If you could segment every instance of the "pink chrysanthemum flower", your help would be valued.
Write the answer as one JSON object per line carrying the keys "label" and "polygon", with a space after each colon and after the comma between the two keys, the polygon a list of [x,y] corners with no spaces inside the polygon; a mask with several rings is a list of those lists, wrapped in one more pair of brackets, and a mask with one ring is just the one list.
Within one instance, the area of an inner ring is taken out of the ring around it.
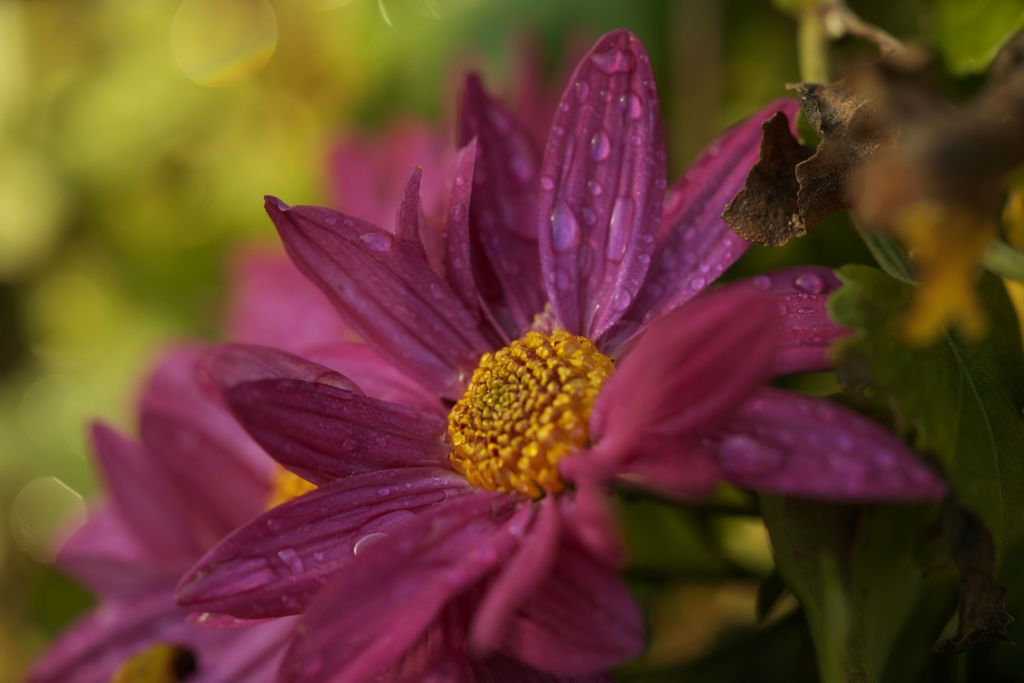
{"label": "pink chrysanthemum flower", "polygon": [[542,162],[528,133],[470,77],[462,101],[457,155],[443,241],[420,221],[417,173],[406,187],[393,232],[326,208],[288,206],[270,197],[266,205],[294,262],[325,293],[367,346],[345,343],[301,358],[260,346],[225,346],[207,359],[209,377],[241,424],[277,461],[320,488],[264,514],[216,546],[181,582],[178,602],[193,610],[253,619],[305,613],[282,667],[282,681],[461,681],[602,679],[602,671],[639,653],[645,638],[641,616],[614,567],[619,547],[598,491],[617,478],[684,497],[703,493],[719,482],[805,496],[857,500],[929,498],[943,494],[944,485],[901,444],[871,422],[828,402],[760,387],[772,373],[824,368],[827,346],[839,333],[823,312],[827,294],[837,283],[829,271],[812,267],[767,275],[694,299],[747,247],[718,218],[756,160],[761,121],[792,104],[775,104],[715,142],[663,202],[665,182],[656,93],[647,55],[633,34],[621,30],[603,37],[577,68],[555,116]]}
{"label": "pink chrysanthemum flower", "polygon": [[134,680],[127,672],[144,667],[153,672],[189,674],[188,680],[205,683],[272,682],[295,620],[291,619],[231,630],[215,630],[186,622],[187,613],[173,603],[174,588],[182,573],[220,538],[265,510],[271,496],[273,463],[218,404],[210,401],[192,380],[196,349],[179,349],[165,358],[144,389],[140,414],[140,440],[136,442],[99,423],[91,429],[94,450],[106,487],[106,500],[66,542],[58,555],[58,564],[98,594],[99,606],[73,625],[34,666],[28,677],[29,683],[108,683],[119,670],[127,680]]}

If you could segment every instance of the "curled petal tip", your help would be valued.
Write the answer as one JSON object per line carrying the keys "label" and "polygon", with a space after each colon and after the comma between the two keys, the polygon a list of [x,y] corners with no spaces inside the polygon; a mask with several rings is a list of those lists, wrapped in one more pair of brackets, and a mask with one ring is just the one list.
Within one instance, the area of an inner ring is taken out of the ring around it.
{"label": "curled petal tip", "polygon": [[272,195],[265,195],[264,199],[265,203],[265,208],[268,213],[272,214],[275,212],[287,212],[291,207],[282,200]]}

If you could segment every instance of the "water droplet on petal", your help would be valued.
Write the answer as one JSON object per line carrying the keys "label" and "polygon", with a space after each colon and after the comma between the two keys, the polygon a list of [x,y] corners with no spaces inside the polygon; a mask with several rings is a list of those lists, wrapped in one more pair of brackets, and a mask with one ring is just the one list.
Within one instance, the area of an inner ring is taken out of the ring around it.
{"label": "water droplet on petal", "polygon": [[542,176],[540,179],[540,185],[543,190],[547,191],[551,191],[554,187],[554,183],[553,179],[549,176]]}
{"label": "water droplet on petal", "polygon": [[388,251],[392,245],[392,236],[386,233],[380,232],[368,232],[361,235],[360,239],[370,251],[381,252]]}
{"label": "water droplet on petal", "polygon": [[603,192],[603,188],[599,182],[595,180],[589,180],[587,183],[588,190],[592,196],[600,196]]}
{"label": "water droplet on petal", "polygon": [[577,81],[575,84],[575,92],[577,99],[581,101],[585,100],[588,96],[590,92],[590,87],[588,83],[584,81]]}
{"label": "water droplet on petal", "polygon": [[764,275],[754,276],[752,283],[753,287],[761,291],[767,291],[771,285],[771,281],[769,277]]}
{"label": "water droplet on petal", "polygon": [[553,248],[558,251],[563,251],[573,248],[578,245],[580,237],[580,230],[575,215],[564,201],[559,200],[556,205],[551,215],[551,239]]}
{"label": "water droplet on petal", "polygon": [[601,161],[609,157],[611,149],[611,144],[607,134],[603,130],[597,132],[591,137],[589,145],[589,156],[595,161]]}
{"label": "water droplet on petal", "polygon": [[691,284],[691,288],[695,290],[699,290],[703,288],[706,283],[705,278],[699,276],[692,278]]}
{"label": "water droplet on petal", "polygon": [[379,532],[374,532],[366,535],[362,537],[354,544],[352,549],[353,555],[359,555],[363,553],[374,544],[387,537],[387,534]]}
{"label": "water droplet on petal", "polygon": [[595,53],[591,56],[591,60],[598,69],[607,74],[623,73],[631,71],[635,68],[635,59],[632,53],[626,52],[614,47],[606,51]]}
{"label": "water droplet on petal", "polygon": [[584,208],[581,212],[584,222],[587,226],[592,226],[596,224],[597,218],[596,213],[592,210],[588,208]]}
{"label": "water droplet on petal", "polygon": [[457,175],[454,181],[454,184],[458,187],[463,187],[465,184],[465,180],[464,176],[460,175]]}
{"label": "water droplet on petal", "polygon": [[632,224],[633,214],[633,201],[628,197],[620,197],[615,200],[609,224],[608,242],[606,248],[606,258],[617,261],[623,258],[626,250]]}
{"label": "water droplet on petal", "polygon": [[298,574],[302,573],[304,569],[304,565],[298,553],[293,548],[285,548],[276,553],[280,561],[294,574]]}
{"label": "water droplet on petal", "polygon": [[761,475],[771,471],[783,461],[783,453],[779,450],[766,445],[749,436],[741,434],[735,434],[726,437],[722,442],[719,451],[719,456],[722,464],[729,472],[740,475]]}
{"label": "water droplet on petal", "polygon": [[627,113],[631,119],[639,119],[643,114],[643,105],[637,95],[630,93],[627,98]]}
{"label": "water droplet on petal", "polygon": [[337,224],[338,220],[337,216],[329,215],[324,218],[324,223],[329,226],[333,226]]}
{"label": "water droplet on petal", "polygon": [[464,203],[459,203],[452,208],[451,212],[451,216],[452,220],[457,221],[461,221],[465,216],[466,211]]}
{"label": "water droplet on petal", "polygon": [[820,275],[813,273],[803,273],[797,277],[794,283],[797,289],[810,294],[821,294],[825,288],[825,283]]}

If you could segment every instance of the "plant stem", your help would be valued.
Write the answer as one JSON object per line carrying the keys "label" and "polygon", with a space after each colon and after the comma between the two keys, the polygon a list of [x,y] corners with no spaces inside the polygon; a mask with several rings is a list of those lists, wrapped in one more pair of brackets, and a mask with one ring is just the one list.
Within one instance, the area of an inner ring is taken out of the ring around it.
{"label": "plant stem", "polygon": [[800,77],[803,82],[824,84],[829,82],[828,55],[828,37],[825,30],[817,0],[805,0],[800,14],[798,28],[798,44]]}

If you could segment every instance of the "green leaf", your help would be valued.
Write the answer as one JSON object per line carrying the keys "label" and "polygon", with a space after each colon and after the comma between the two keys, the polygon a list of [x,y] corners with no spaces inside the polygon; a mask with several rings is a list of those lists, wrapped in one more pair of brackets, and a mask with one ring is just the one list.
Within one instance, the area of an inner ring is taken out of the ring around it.
{"label": "green leaf", "polygon": [[1024,26],[1024,0],[937,0],[934,29],[932,38],[941,50],[950,70],[956,74],[961,75],[983,71],[995,56],[1001,46],[1017,31]]}
{"label": "green leaf", "polygon": [[778,570],[799,599],[805,613],[818,657],[819,676],[824,683],[869,682],[880,681],[896,642],[907,628],[929,586],[918,560],[915,539],[925,538],[932,508],[925,506],[897,506],[857,507],[825,504],[764,495],[761,505],[773,544]]}
{"label": "green leaf", "polygon": [[960,502],[979,517],[992,536],[1000,558],[1017,512],[1017,500],[1024,485],[1024,420],[1020,414],[1024,399],[1024,361],[1017,319],[1000,280],[990,275],[983,276],[978,288],[990,333],[980,343],[969,343],[949,332],[929,348],[910,348],[900,336],[901,322],[914,294],[913,285],[899,281],[875,269],[862,266],[848,266],[838,271],[844,285],[829,302],[832,316],[839,323],[853,328],[856,333],[839,342],[833,350],[843,388],[863,396],[873,408],[890,412],[898,428],[917,450],[939,460]]}

